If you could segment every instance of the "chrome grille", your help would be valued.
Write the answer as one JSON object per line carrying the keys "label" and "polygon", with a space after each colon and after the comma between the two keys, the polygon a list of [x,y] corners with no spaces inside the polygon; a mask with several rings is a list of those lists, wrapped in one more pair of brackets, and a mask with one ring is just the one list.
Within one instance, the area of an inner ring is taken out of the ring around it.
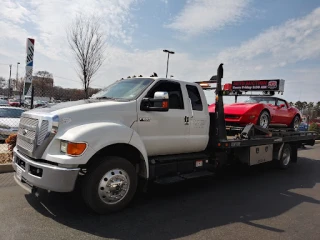
{"label": "chrome grille", "polygon": [[[18,151],[34,159],[40,159],[43,153],[53,138],[55,134],[52,134],[51,129],[53,124],[51,116],[41,115],[34,115],[27,112],[23,114],[20,120],[19,128],[17,138],[17,144],[16,144]],[[58,127],[59,120],[59,116],[54,116],[54,122]]]}
{"label": "chrome grille", "polygon": [[39,120],[37,119],[30,118],[26,117],[22,117],[20,120],[20,126],[21,124],[23,125],[35,127],[37,127]]}
{"label": "chrome grille", "polygon": [[38,126],[39,120],[34,118],[25,117],[21,117],[19,125],[19,127],[17,139],[17,145],[18,149],[21,148],[31,153],[34,149],[34,142],[36,138],[36,133]]}
{"label": "chrome grille", "polygon": [[18,130],[18,134],[20,135],[24,135],[26,137],[30,139],[35,139],[36,132],[34,131],[30,131],[32,130],[27,131],[26,135],[23,134],[24,128],[19,128]]}
{"label": "chrome grille", "polygon": [[17,146],[22,148],[30,152],[32,152],[34,148],[34,144],[28,142],[23,140],[22,139],[18,137],[17,140]]}
{"label": "chrome grille", "polygon": [[48,131],[49,122],[47,120],[43,120],[41,124],[41,126],[39,134],[37,141],[37,145],[41,145]]}

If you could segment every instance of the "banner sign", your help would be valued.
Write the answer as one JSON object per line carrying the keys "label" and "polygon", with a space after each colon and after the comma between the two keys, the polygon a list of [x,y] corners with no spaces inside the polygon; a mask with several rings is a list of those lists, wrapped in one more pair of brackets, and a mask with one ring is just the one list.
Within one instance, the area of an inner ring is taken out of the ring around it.
{"label": "banner sign", "polygon": [[272,80],[250,80],[236,81],[232,81],[232,90],[255,91],[279,91],[283,92],[284,90],[284,80],[280,79],[274,79]]}
{"label": "banner sign", "polygon": [[24,95],[31,96],[32,77],[33,69],[33,64],[34,50],[34,46],[35,40],[30,38],[27,38],[27,42],[26,51],[27,54],[26,59],[26,71],[24,87]]}

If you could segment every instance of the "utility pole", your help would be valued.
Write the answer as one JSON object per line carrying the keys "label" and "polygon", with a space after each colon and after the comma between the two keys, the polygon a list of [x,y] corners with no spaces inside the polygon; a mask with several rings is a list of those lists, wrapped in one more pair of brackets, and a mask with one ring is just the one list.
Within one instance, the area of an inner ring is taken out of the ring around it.
{"label": "utility pole", "polygon": [[9,65],[10,71],[8,83],[8,101],[10,97],[11,82],[11,74],[12,64]]}
{"label": "utility pole", "polygon": [[168,72],[169,58],[170,53],[171,54],[175,54],[175,52],[167,50],[164,50],[162,51],[168,53],[167,62],[166,74],[166,78],[167,78]]}

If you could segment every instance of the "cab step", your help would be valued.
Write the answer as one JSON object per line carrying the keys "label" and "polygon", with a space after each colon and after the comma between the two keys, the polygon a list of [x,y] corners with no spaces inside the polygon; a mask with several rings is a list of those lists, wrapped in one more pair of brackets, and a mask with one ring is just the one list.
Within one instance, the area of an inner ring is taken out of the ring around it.
{"label": "cab step", "polygon": [[180,176],[186,179],[190,179],[197,178],[201,177],[214,176],[214,173],[209,171],[197,171],[199,172],[195,172],[181,175]]}
{"label": "cab step", "polygon": [[168,184],[180,182],[188,179],[192,179],[201,177],[205,177],[214,176],[214,173],[209,171],[196,171],[198,172],[194,172],[186,174],[182,174],[178,176],[174,176],[168,177],[160,178],[156,180],[155,179],[155,183],[160,184]]}

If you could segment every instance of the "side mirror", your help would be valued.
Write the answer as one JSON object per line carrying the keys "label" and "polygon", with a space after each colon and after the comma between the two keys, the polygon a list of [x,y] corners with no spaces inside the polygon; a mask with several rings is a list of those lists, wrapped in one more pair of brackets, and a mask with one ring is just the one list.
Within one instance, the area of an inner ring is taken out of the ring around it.
{"label": "side mirror", "polygon": [[281,104],[280,103],[279,108],[284,108],[285,106],[285,104]]}
{"label": "side mirror", "polygon": [[143,98],[141,102],[140,109],[140,110],[145,111],[168,111],[169,109],[169,96],[168,92],[162,92],[158,91],[160,92],[155,92],[154,97],[155,98]]}

